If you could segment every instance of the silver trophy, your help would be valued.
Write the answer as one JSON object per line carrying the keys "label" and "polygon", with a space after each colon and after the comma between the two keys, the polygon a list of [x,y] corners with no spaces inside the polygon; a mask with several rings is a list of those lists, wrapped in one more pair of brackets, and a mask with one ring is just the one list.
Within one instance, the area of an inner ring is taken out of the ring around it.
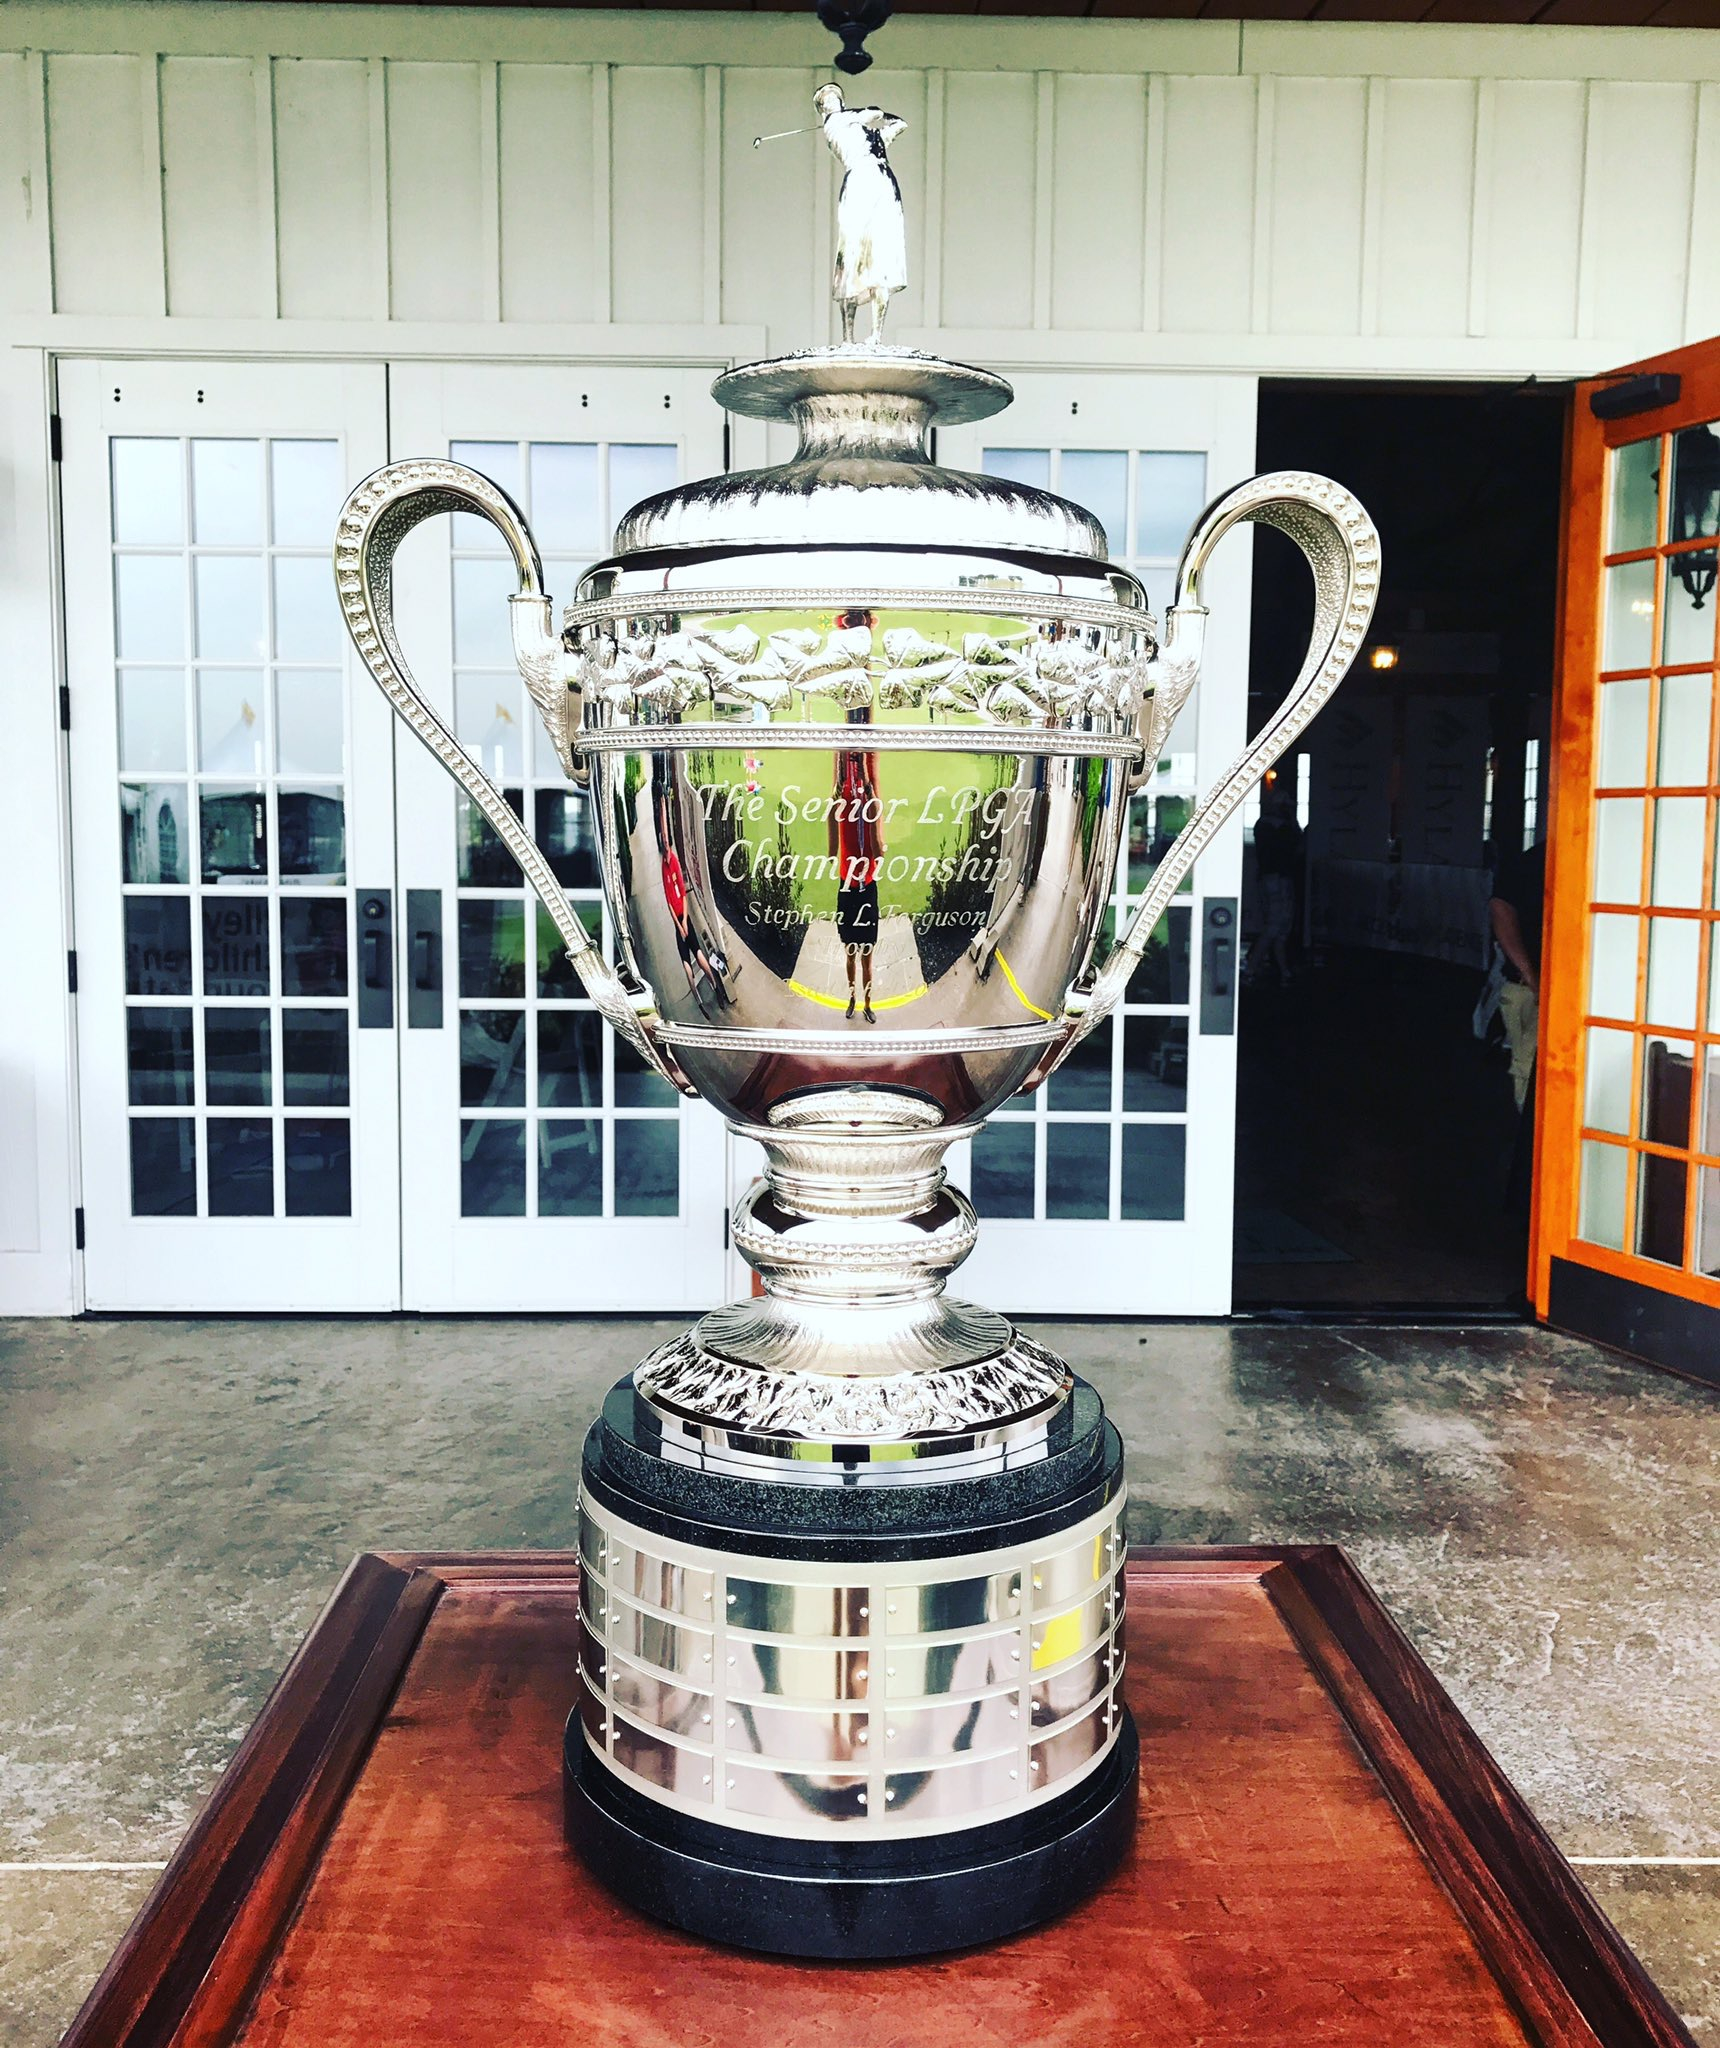
{"label": "silver trophy", "polygon": [[[1224,493],[1195,523],[1162,630],[1088,511],[1023,483],[935,466],[928,430],[998,413],[1012,396],[999,376],[873,339],[732,369],[712,389],[729,412],[798,426],[788,463],[691,482],[633,507],[556,630],[535,543],[511,499],[472,469],[438,458],[389,465],[355,489],[338,521],[335,574],[351,634],[378,684],[491,823],[544,902],[596,1007],[657,1074],[716,1105],[768,1162],[732,1222],[764,1295],[712,1311],[614,1389],[586,1444],[581,1501],[582,1673],[565,1749],[569,1832],[610,1884],[648,1911],[714,1938],[797,1954],[899,1955],[986,1939],[1044,1919],[1102,1879],[1131,1830],[1137,1746],[1122,1699],[1122,1453],[1094,1392],[1000,1315],[944,1294],[976,1236],[974,1207],[946,1181],[943,1156],[1013,1095],[1037,1086],[1113,1008],[1192,863],[1335,689],[1362,645],[1379,585],[1379,536],[1351,494],[1317,475],[1268,474]],[[567,774],[588,796],[619,957],[603,960],[524,824],[413,683],[395,630],[390,567],[403,536],[436,512],[488,517],[513,552],[515,656]],[[1145,784],[1201,669],[1203,570],[1221,538],[1245,521],[1278,526],[1307,555],[1317,591],[1312,647],[1280,709],[1188,819],[1119,945],[1094,959],[1132,792]],[[816,104],[845,179],[835,295],[879,320],[903,270],[884,141],[900,124],[825,87]]]}

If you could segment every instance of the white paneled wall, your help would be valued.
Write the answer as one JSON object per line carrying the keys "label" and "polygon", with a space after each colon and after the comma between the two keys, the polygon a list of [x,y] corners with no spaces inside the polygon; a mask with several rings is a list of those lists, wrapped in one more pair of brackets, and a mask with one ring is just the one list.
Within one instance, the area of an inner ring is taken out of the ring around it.
{"label": "white paneled wall", "polygon": [[[1055,78],[1049,101],[1053,132],[1040,156],[1049,173],[1049,324],[1053,327],[1077,319],[1088,328],[1121,332],[1141,329],[1145,318],[1147,190],[1148,86],[1141,78],[1067,74]],[[1104,136],[1107,146],[1103,157],[1091,146],[1094,136]]]}
{"label": "white paneled wall", "polygon": [[589,323],[603,317],[596,272],[599,240],[596,212],[598,190],[592,145],[597,77],[607,92],[607,80],[587,65],[512,63],[497,66],[498,192],[509,195],[510,205],[499,206],[500,317],[506,321]]}
{"label": "white paneled wall", "polygon": [[37,215],[38,233],[51,231],[53,310],[74,313],[157,313],[165,306],[164,247],[157,63],[127,55],[58,54],[46,66],[47,208]]}
{"label": "white paneled wall", "polygon": [[[1075,359],[1348,369],[1565,370],[1688,339],[1717,316],[1712,243],[1720,149],[1720,54],[1699,33],[1312,28],[919,19],[891,24],[865,87],[911,124],[894,152],[910,207],[914,287],[896,311],[897,330],[1000,336],[1021,360]],[[408,12],[12,5],[0,26],[20,47],[0,55],[0,307],[11,322],[81,316],[474,327],[503,349],[508,327],[617,326],[639,331],[766,329],[773,347],[826,339],[831,173],[811,139],[751,148],[754,133],[804,125],[825,39],[783,17]]]}
{"label": "white paneled wall", "polygon": [[1392,335],[1461,334],[1468,332],[1471,255],[1471,234],[1459,231],[1472,217],[1475,183],[1477,88],[1461,80],[1380,80],[1373,91],[1378,195],[1376,217],[1366,222],[1371,263],[1372,315],[1379,333]]}
{"label": "white paneled wall", "polygon": [[[1244,77],[1171,77],[1164,92],[1165,142],[1158,209],[1162,222],[1159,326],[1166,331],[1208,337],[1252,331],[1256,235],[1258,81]],[[1228,223],[1225,234],[1214,232],[1219,220]]]}
{"label": "white paneled wall", "polygon": [[[379,311],[387,273],[376,267],[384,251],[379,201],[386,187],[374,130],[381,130],[383,78],[362,63],[285,58],[265,67],[256,63],[259,125],[272,118],[275,189],[275,247],[279,307],[305,319],[327,319]],[[263,313],[274,313],[272,281],[265,269]],[[268,218],[258,224],[259,240],[269,242]],[[268,155],[266,133],[259,140],[261,153]]]}

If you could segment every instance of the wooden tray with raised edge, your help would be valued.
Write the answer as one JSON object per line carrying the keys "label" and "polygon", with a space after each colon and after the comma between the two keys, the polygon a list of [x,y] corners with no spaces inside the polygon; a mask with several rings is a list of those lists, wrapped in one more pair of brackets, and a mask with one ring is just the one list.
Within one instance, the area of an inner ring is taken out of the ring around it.
{"label": "wooden tray with raised edge", "polygon": [[1695,2046],[1664,2000],[1340,1549],[1322,1547],[1135,1550],[1129,1562],[1129,1696],[1142,1738],[1142,1783],[1136,1849],[1103,1891],[1058,1922],[1000,1945],[905,1964],[839,1966],[788,1962],[705,1946],[638,1917],[599,1889],[561,1839],[560,1737],[573,1686],[577,1577],[570,1554],[365,1556],[354,1562],[66,2036],[66,2048],[423,2048],[456,2043],[553,2048],[1073,2048],[1305,2044]]}

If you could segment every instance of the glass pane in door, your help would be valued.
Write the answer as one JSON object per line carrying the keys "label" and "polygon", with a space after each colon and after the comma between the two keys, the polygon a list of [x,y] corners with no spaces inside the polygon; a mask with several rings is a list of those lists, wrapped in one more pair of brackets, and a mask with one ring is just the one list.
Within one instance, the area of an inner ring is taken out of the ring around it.
{"label": "glass pane in door", "polygon": [[[585,998],[553,923],[525,887],[518,867],[476,808],[462,797],[455,804],[460,1055],[459,1152],[462,1216],[487,1218],[676,1217],[681,1209],[679,1098],[614,1038]],[[500,534],[486,521],[463,515],[451,522],[455,735],[523,818],[597,944],[611,952],[587,801],[567,780],[512,660],[507,603],[516,581]],[[547,584],[559,596],[571,596],[586,567],[605,552],[612,525],[640,498],[673,484],[679,471],[679,444],[485,441],[452,443],[450,455],[495,480],[521,505],[543,552]]]}
{"label": "glass pane in door", "polygon": [[116,618],[121,884],[124,894],[131,1208],[135,1216],[265,1217],[350,1214],[348,904],[345,863],[346,702],[339,662],[341,628],[326,551],[343,493],[337,441],[141,436],[113,440],[109,470]]}

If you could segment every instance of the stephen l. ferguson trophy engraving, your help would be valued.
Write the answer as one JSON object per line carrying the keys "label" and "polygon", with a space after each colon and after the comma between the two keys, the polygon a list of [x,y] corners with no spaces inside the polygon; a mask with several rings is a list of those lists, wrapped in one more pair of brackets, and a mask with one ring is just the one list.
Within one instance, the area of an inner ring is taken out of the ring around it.
{"label": "stephen l. ferguson trophy engraving", "polygon": [[[515,504],[474,470],[440,458],[391,464],[355,489],[338,522],[335,571],[348,626],[375,679],[492,825],[548,908],[596,1007],[659,1076],[714,1103],[768,1161],[732,1222],[764,1295],[710,1313],[613,1389],[585,1444],[581,1492],[582,1646],[564,1759],[569,1835],[615,1890],[654,1915],[718,1940],[806,1956],[885,1957],[964,1945],[1036,1924],[1098,1884],[1130,1837],[1139,1751],[1122,1695],[1123,1453],[1093,1390],[1000,1315],[943,1292],[976,1237],[975,1210],[945,1179],[943,1156],[1015,1093],[1038,1085],[1115,1006],[1182,877],[1341,680],[1363,641],[1379,582],[1378,534],[1346,490],[1310,474],[1270,474],[1224,492],[1193,527],[1162,630],[1088,511],[1023,483],[935,466],[927,431],[1000,412],[1012,393],[996,374],[871,340],[731,369],[712,388],[729,412],[798,426],[789,462],[686,484],[633,507],[556,630],[535,544]],[[390,567],[403,536],[433,513],[482,515],[505,536],[519,579],[510,614],[517,661],[569,778],[588,794],[618,958],[603,959],[525,826],[413,683],[396,633]],[[1245,521],[1276,525],[1304,550],[1317,589],[1313,644],[1284,704],[1189,818],[1110,957],[1094,958],[1131,794],[1146,782],[1201,668],[1204,569],[1221,538]],[[900,280],[899,242],[847,243],[888,195],[881,185],[845,215],[837,297],[879,314]],[[881,166],[890,117],[820,96],[820,117]]]}

